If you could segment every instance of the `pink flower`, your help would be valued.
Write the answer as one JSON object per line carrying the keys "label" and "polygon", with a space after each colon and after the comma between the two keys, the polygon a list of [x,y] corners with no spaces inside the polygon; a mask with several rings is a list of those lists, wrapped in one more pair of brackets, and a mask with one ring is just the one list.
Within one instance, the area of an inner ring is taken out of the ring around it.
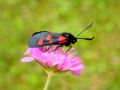
{"label": "pink flower", "polygon": [[70,71],[75,75],[79,75],[82,70],[84,69],[84,65],[81,62],[81,60],[74,51],[74,49],[73,48],[66,53],[68,54],[65,54],[65,51],[61,48],[58,49],[54,51],[53,50],[55,47],[50,48],[48,51],[45,51],[46,47],[43,47],[39,48],[28,48],[26,52],[25,53],[26,55],[30,55],[29,56],[21,59],[21,62],[26,62],[37,61],[40,65],[44,67],[46,71],[51,71],[55,73],[59,73],[63,72]]}

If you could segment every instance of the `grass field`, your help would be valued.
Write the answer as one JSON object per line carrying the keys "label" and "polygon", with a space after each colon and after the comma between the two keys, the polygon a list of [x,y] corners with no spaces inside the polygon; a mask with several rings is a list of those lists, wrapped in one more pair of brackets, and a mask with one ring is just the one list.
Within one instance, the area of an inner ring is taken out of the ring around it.
{"label": "grass field", "polygon": [[24,55],[25,50],[28,48],[27,43],[33,32],[46,30],[54,32],[69,32],[76,35],[92,21],[94,22],[94,25],[87,31],[83,33],[80,37],[90,37],[95,36],[95,40],[89,41],[80,40],[72,47],[76,48],[76,52],[78,52],[79,56],[82,60],[85,66],[85,70],[81,74],[80,76],[75,76],[68,72],[63,74],[57,75],[54,77],[48,90],[120,90],[120,24],[120,0],[0,0],[0,90],[42,90],[43,87],[46,80],[47,74],[43,70],[36,62],[26,63],[21,63],[20,60]]}

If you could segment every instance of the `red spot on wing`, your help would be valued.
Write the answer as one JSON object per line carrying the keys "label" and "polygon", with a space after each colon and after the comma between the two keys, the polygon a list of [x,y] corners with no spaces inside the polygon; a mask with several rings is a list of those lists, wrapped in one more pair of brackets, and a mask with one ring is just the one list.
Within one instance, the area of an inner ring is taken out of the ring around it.
{"label": "red spot on wing", "polygon": [[50,40],[51,39],[51,35],[47,35],[46,38],[46,40]]}
{"label": "red spot on wing", "polygon": [[60,44],[67,42],[65,37],[63,36],[59,36],[59,38],[58,39]]}
{"label": "red spot on wing", "polygon": [[43,39],[39,39],[38,41],[38,45],[43,45]]}

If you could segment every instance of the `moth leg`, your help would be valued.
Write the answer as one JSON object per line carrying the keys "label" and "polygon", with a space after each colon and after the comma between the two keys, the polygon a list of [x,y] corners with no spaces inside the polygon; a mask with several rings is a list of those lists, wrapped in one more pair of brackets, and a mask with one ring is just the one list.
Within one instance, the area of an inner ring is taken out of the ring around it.
{"label": "moth leg", "polygon": [[61,46],[57,46],[52,52],[56,50],[61,47],[63,47],[63,45],[59,45]]}
{"label": "moth leg", "polygon": [[67,47],[70,47],[66,50],[65,54],[72,48],[72,44]]}
{"label": "moth leg", "polygon": [[47,52],[52,46],[51,44],[44,52]]}

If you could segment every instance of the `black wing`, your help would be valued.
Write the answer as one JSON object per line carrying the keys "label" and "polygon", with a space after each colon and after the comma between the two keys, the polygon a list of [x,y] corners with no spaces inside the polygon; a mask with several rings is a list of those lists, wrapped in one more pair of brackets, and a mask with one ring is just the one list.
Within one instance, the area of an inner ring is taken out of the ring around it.
{"label": "black wing", "polygon": [[[58,36],[60,35],[56,33],[52,33],[47,31],[36,32],[36,33],[33,33],[32,38],[30,39],[28,44],[29,47],[41,47],[41,46],[50,46],[50,45],[55,45],[60,42],[58,41]],[[49,37],[48,36],[49,36]],[[48,38],[47,38],[48,37]]]}

